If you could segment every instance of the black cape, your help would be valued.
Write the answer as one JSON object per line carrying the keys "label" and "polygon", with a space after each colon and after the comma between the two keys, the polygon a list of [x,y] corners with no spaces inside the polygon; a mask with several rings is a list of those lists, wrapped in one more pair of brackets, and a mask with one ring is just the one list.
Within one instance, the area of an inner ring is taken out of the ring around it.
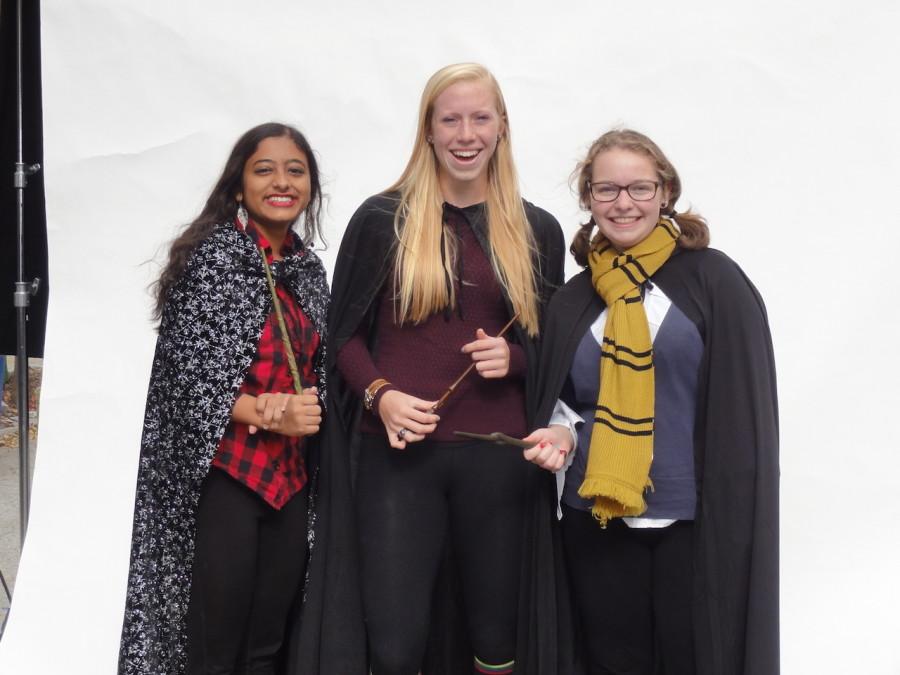
{"label": "black cape", "polygon": [[[717,250],[677,251],[651,279],[697,326],[705,344],[700,370],[694,440],[699,501],[695,523],[693,613],[698,675],[778,675],[779,666],[778,507],[778,422],[774,358],[765,307],[756,289],[733,261]],[[590,270],[584,270],[557,292],[548,309],[542,349],[537,424],[546,425],[568,376],[576,348],[588,328],[605,306],[591,284]],[[590,640],[590,626],[580,627],[584,640]]]}
{"label": "black cape", "polygon": [[[374,344],[373,329],[378,296],[393,267],[395,239],[393,219],[399,201],[394,194],[370,197],[356,212],[345,231],[333,276],[328,369],[330,396],[323,451],[341,470],[330,469],[331,476],[342,476],[338,491],[327,493],[337,513],[330,526],[340,528],[344,554],[357,550],[351,498],[361,402],[343,382],[335,364],[335,355],[362,325],[369,331],[371,348]],[[547,675],[572,672],[567,665],[572,653],[567,592],[559,592],[562,567],[555,520],[555,481],[550,473],[540,472],[534,484],[534,498],[529,501],[530,514],[522,563],[516,666],[516,674]],[[436,586],[428,648],[423,673],[433,675],[471,672],[472,658],[454,594],[455,582],[447,561]],[[327,670],[321,661],[317,670],[305,671],[299,658],[292,673],[310,672],[333,673],[366,673],[365,636],[362,630],[358,570],[350,568],[359,561],[356,554],[342,559],[337,567],[318,571],[327,575],[323,589],[341,594],[341,601],[358,609],[360,619],[351,621],[351,635],[321,635],[321,645],[338,645],[346,666]],[[544,211],[524,201],[525,211],[533,230],[536,246],[534,263],[539,271],[539,291],[542,309],[562,281],[565,244],[558,222]],[[529,421],[534,418],[537,388],[539,344],[516,324],[509,339],[521,345],[527,358],[526,410]],[[463,209],[483,249],[488,252],[485,212],[482,206]],[[351,589],[358,597],[348,598]]]}

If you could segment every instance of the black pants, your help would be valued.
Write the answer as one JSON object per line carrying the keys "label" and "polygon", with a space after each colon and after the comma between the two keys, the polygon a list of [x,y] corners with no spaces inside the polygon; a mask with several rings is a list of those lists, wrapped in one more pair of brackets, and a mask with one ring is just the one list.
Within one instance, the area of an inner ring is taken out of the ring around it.
{"label": "black pants", "polygon": [[527,484],[539,469],[523,460],[520,449],[492,444],[420,442],[400,451],[391,448],[382,437],[364,434],[361,448],[357,502],[361,547],[363,598],[374,675],[413,675],[419,672],[427,641],[432,594],[446,540],[449,535],[460,579],[470,641],[477,658],[491,665],[514,660],[522,541]]}
{"label": "black pants", "polygon": [[188,674],[193,675],[275,673],[290,611],[304,578],[306,560],[307,488],[297,494],[280,510],[275,510],[249,489],[221,470],[213,468],[205,481],[199,503],[191,595],[187,620],[188,642]]}
{"label": "black pants", "polygon": [[692,521],[679,521],[665,528],[651,529],[630,528],[619,519],[612,520],[604,531],[589,512],[563,507],[562,529],[566,555],[590,666],[590,675],[691,675],[695,672],[691,605],[693,561],[692,547],[693,525]]}

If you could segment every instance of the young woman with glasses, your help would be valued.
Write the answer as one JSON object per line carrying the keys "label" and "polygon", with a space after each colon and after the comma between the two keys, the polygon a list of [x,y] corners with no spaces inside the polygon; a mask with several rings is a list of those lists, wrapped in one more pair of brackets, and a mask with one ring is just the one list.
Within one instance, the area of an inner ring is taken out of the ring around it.
{"label": "young woman with glasses", "polygon": [[[552,479],[524,459],[515,447],[461,439],[453,431],[488,433],[498,431],[521,438],[528,431],[535,398],[536,361],[545,301],[562,281],[564,244],[559,224],[550,214],[520,198],[512,156],[507,110],[497,82],[486,69],[473,63],[444,67],[430,78],[422,95],[415,144],[405,170],[392,187],[364,202],[347,226],[334,273],[331,330],[338,374],[334,379],[334,419],[349,429],[358,467],[355,495],[358,520],[363,600],[373,675],[414,675],[419,672],[556,673],[558,648],[553,548],[550,542]],[[437,411],[436,403],[464,370],[474,367]],[[452,607],[461,608],[464,629],[457,633]]]}
{"label": "young woman with glasses", "polygon": [[772,675],[778,671],[778,427],[772,346],[763,300],[739,267],[721,252],[708,248],[708,227],[696,213],[675,211],[682,184],[673,166],[652,140],[632,130],[615,130],[597,138],[575,172],[582,207],[592,215],[575,237],[570,251],[583,270],[556,293],[549,306],[543,340],[537,421],[547,425],[524,439],[536,444],[525,455],[551,472],[566,469],[561,495],[563,541],[579,623],[580,649],[592,673]]}

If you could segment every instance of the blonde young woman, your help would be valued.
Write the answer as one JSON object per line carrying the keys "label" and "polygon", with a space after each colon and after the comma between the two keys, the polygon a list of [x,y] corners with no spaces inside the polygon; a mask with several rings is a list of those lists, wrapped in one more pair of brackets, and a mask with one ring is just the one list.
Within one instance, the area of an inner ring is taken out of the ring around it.
{"label": "blonde young woman", "polygon": [[[533,505],[550,494],[549,476],[524,460],[518,448],[461,440],[453,431],[525,435],[530,424],[542,310],[548,297],[562,281],[564,244],[559,224],[550,214],[520,198],[511,151],[507,110],[496,79],[480,64],[459,64],[443,68],[429,79],[422,96],[415,144],[406,169],[393,186],[364,202],[347,226],[334,275],[331,322],[336,363],[332,421],[348,427],[356,459],[355,488],[363,599],[372,673],[398,675],[432,671],[494,673],[556,673],[557,649],[549,511]],[[455,635],[442,593],[448,588],[438,576],[442,568],[458,581],[464,630]],[[436,414],[432,409],[449,385],[473,362],[476,367]],[[497,335],[514,316],[513,326],[502,338]]]}

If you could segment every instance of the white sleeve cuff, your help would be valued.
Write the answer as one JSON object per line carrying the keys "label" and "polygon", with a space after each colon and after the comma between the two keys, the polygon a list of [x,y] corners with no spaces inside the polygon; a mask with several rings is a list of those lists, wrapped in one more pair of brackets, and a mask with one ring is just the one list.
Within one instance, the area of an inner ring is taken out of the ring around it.
{"label": "white sleeve cuff", "polygon": [[574,452],[577,448],[577,441],[578,437],[577,433],[576,424],[584,424],[584,419],[570,408],[568,405],[561,400],[557,400],[548,425],[553,425],[562,426],[568,428],[572,436],[572,451]]}

